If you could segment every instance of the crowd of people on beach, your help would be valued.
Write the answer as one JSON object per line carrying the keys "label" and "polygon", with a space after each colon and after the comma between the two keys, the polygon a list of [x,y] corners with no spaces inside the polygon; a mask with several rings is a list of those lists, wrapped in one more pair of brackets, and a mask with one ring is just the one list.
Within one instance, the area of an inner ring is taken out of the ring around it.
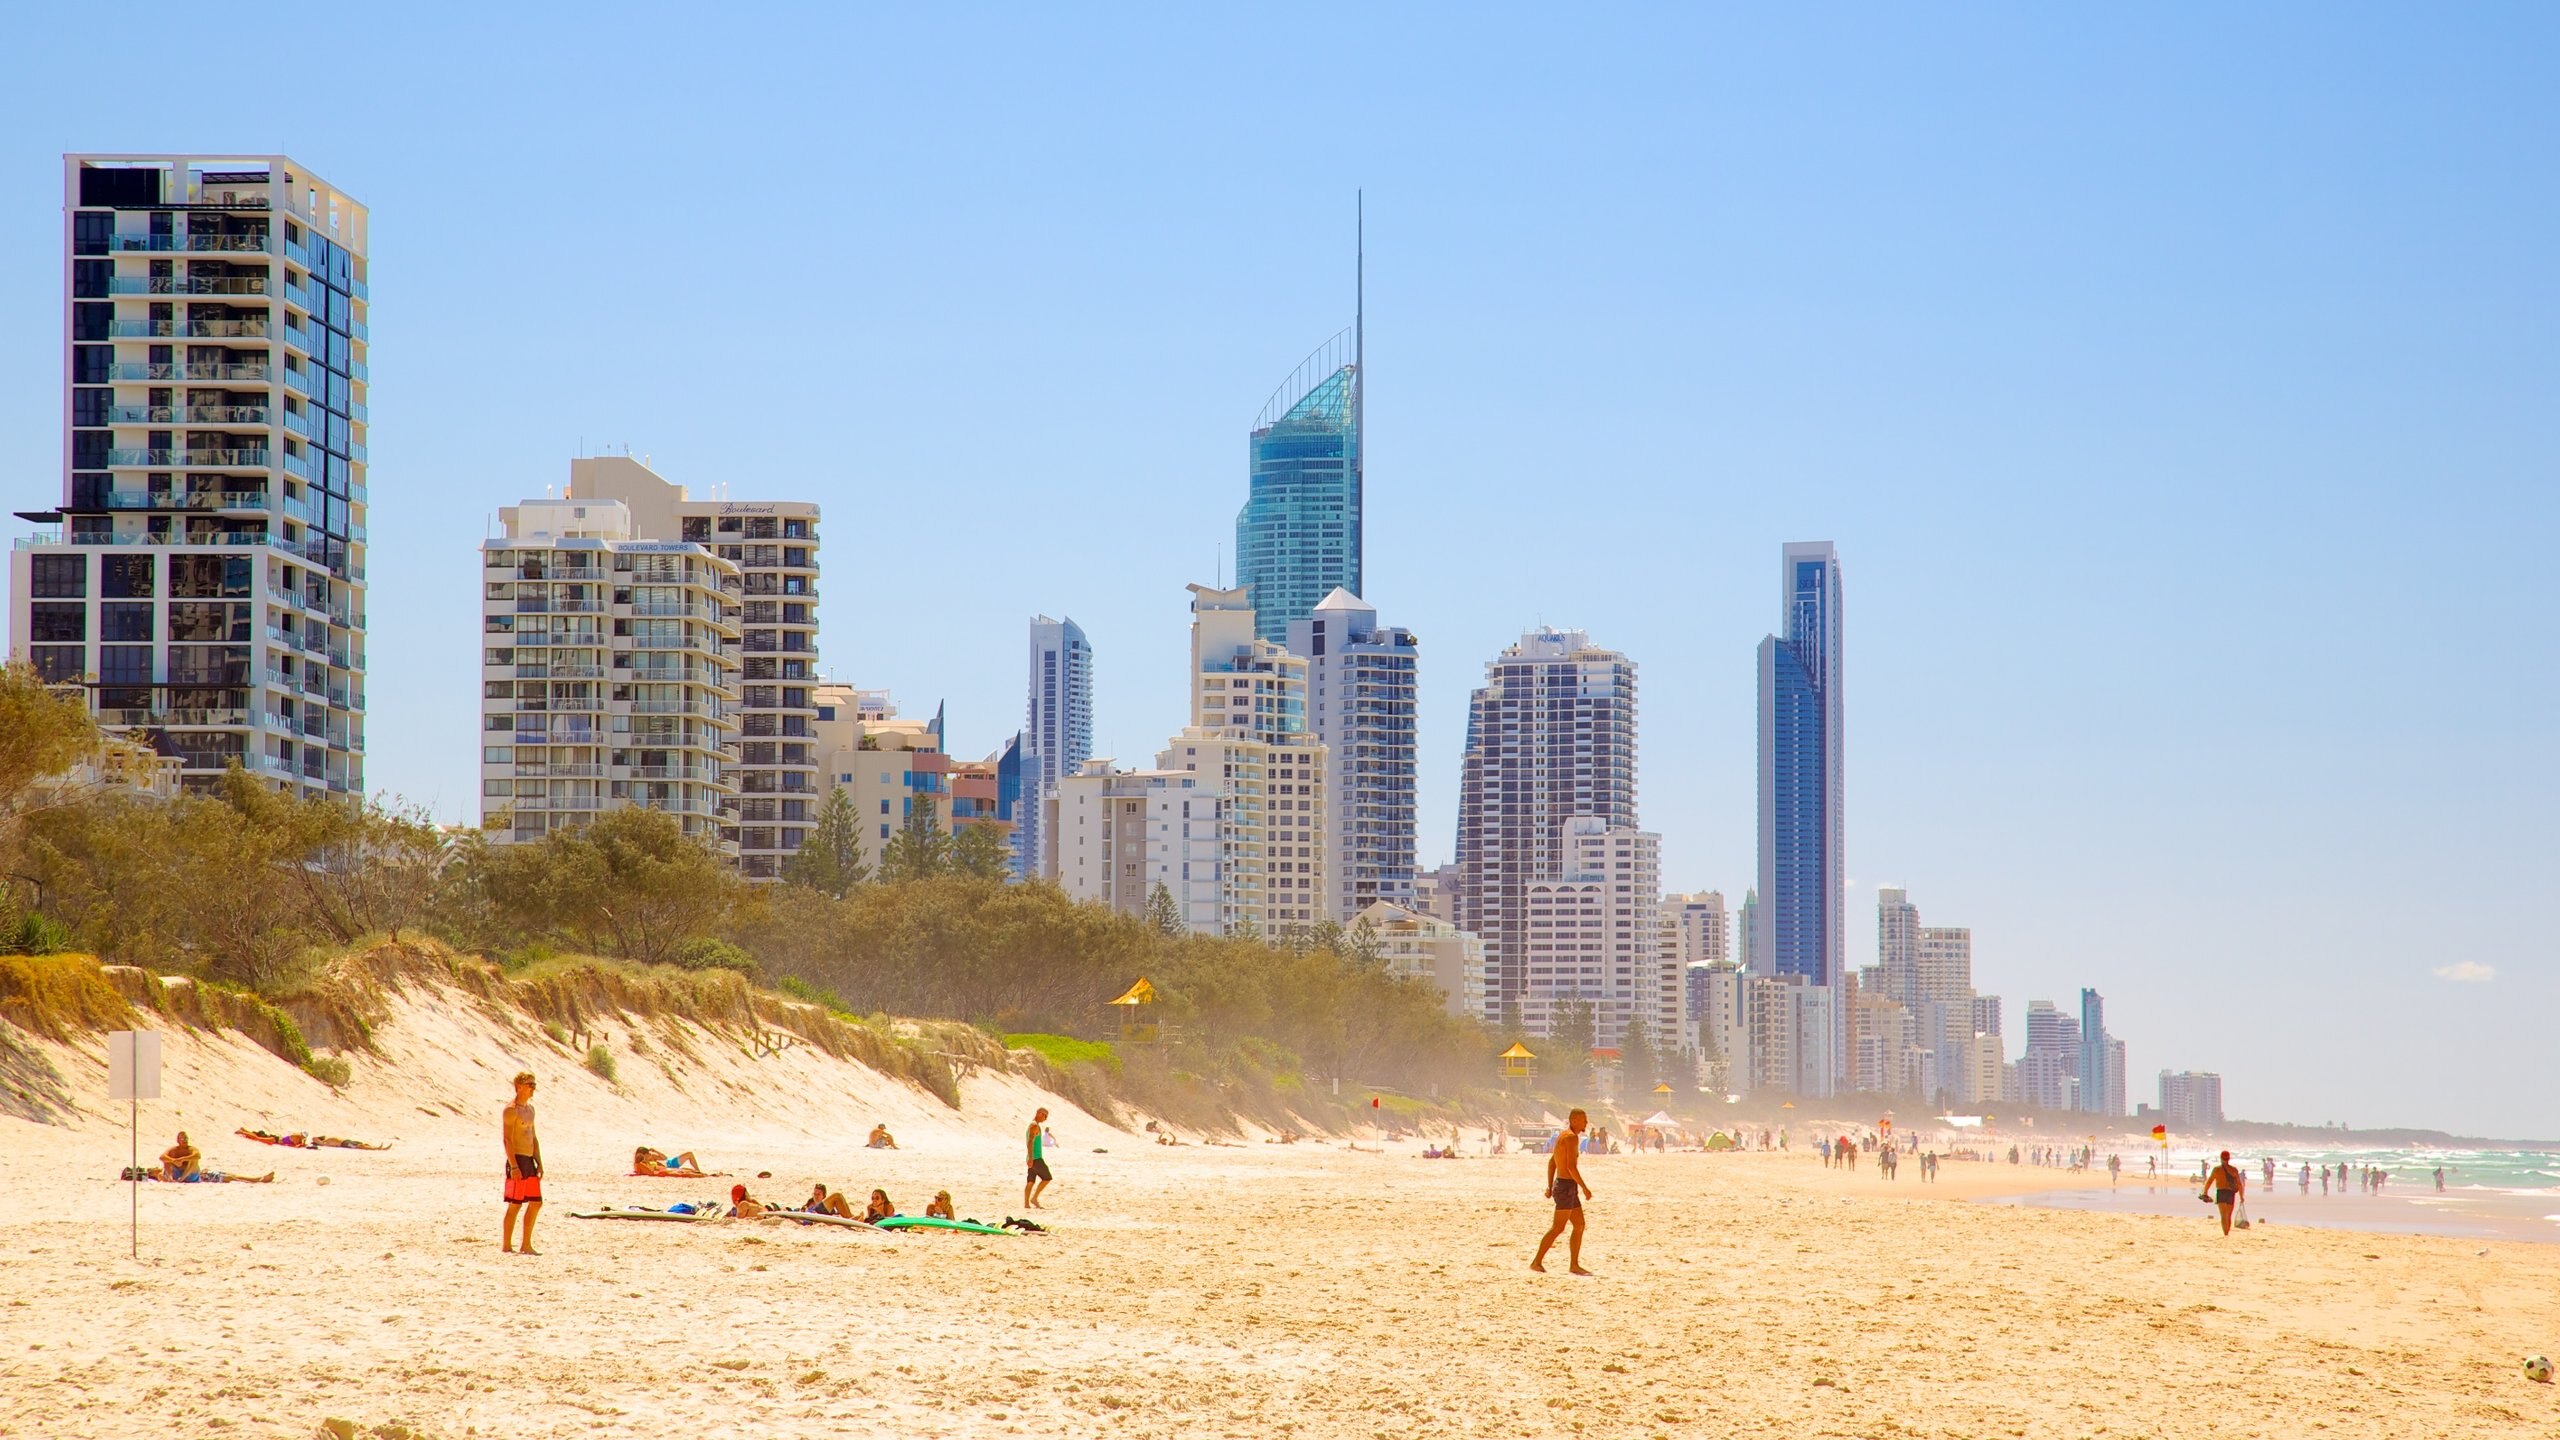
{"label": "crowd of people on beach", "polygon": [[[503,1187],[502,1253],[539,1254],[533,1245],[534,1228],[543,1204],[541,1149],[532,1099],[539,1085],[531,1071],[513,1077],[514,1100],[502,1110]],[[691,1216],[714,1212],[726,1219],[825,1217],[875,1224],[902,1216],[884,1188],[874,1188],[858,1214],[841,1189],[813,1181],[811,1194],[797,1208],[758,1199],[743,1181],[731,1186],[726,1207],[680,1202],[664,1212]],[[1045,1209],[1041,1197],[1055,1180],[1047,1156],[1055,1142],[1046,1107],[1037,1109],[1025,1133],[1024,1207]],[[632,1175],[647,1178],[709,1178],[722,1172],[705,1170],[693,1150],[668,1151],[645,1145],[634,1148]],[[938,1190],[924,1209],[924,1220],[960,1222],[950,1190]],[[865,1142],[868,1149],[898,1149],[884,1122],[875,1124]],[[1036,1233],[1044,1227],[1007,1216],[1005,1228]]]}

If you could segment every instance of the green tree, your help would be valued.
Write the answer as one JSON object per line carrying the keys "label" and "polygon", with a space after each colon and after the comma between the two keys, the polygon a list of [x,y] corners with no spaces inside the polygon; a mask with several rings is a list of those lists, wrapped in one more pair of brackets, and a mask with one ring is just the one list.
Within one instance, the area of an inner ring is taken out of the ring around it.
{"label": "green tree", "polygon": [[1356,918],[1347,935],[1342,951],[1345,956],[1367,967],[1382,968],[1384,964],[1384,948],[1377,927],[1365,914]]}
{"label": "green tree", "polygon": [[885,882],[905,882],[933,878],[947,873],[951,867],[952,840],[940,827],[936,803],[931,798],[918,796],[910,801],[908,813],[899,831],[883,849],[879,876]]}
{"label": "green tree", "polygon": [[745,884],[708,845],[684,833],[672,815],[654,808],[632,807],[605,813],[582,830],[555,831],[536,844],[492,847],[482,861],[485,885],[498,912],[526,934],[555,934],[583,949],[649,963],[671,963],[683,942],[717,932],[737,915],[746,898]]}
{"label": "green tree", "polygon": [[1170,890],[1159,880],[1153,887],[1148,899],[1146,910],[1147,921],[1157,934],[1167,937],[1179,937],[1185,934],[1188,928]]}
{"label": "green tree", "polygon": [[957,873],[966,877],[988,881],[1001,881],[1010,874],[1011,854],[1004,834],[994,825],[983,823],[962,825],[950,842],[950,865]]}
{"label": "green tree", "polygon": [[27,663],[12,662],[0,667],[0,864],[13,860],[23,812],[37,802],[38,784],[64,772],[97,749],[100,737],[82,699],[72,689],[46,686]]}
{"label": "green tree", "polygon": [[785,884],[805,887],[840,901],[870,877],[862,853],[860,822],[847,791],[840,787],[830,790],[800,848],[786,863],[780,875]]}
{"label": "green tree", "polygon": [[1630,1096],[1643,1095],[1648,1097],[1652,1087],[1660,1082],[1661,1067],[1649,1028],[1639,1020],[1629,1019],[1620,1036],[1622,1094]]}
{"label": "green tree", "polygon": [[1597,1042],[1596,1019],[1592,1005],[1586,1000],[1575,999],[1567,1002],[1554,1013],[1547,1038],[1557,1053],[1553,1074],[1569,1095],[1580,1096],[1587,1090],[1592,1050]]}

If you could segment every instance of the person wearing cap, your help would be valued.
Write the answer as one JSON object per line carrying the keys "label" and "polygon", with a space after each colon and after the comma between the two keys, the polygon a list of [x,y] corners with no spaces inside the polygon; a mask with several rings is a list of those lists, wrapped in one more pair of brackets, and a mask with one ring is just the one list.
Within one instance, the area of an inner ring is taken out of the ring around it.
{"label": "person wearing cap", "polygon": [[[537,1083],[531,1071],[522,1071],[513,1078],[514,1100],[502,1113],[502,1140],[506,1158],[503,1193],[505,1208],[502,1230],[502,1253],[538,1254],[533,1245],[534,1226],[542,1203],[540,1150],[531,1100]],[[522,1217],[521,1245],[516,1242],[516,1227],[520,1212]]]}

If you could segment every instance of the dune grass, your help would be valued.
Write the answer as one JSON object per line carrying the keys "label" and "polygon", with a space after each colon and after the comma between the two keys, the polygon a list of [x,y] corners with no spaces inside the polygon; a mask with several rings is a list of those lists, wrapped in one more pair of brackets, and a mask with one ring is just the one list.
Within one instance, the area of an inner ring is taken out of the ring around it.
{"label": "dune grass", "polygon": [[1027,1050],[1038,1054],[1060,1069],[1068,1069],[1080,1063],[1090,1063],[1101,1067],[1116,1076],[1122,1072],[1122,1063],[1115,1046],[1107,1042],[1085,1041],[1066,1036],[1041,1033],[1017,1033],[1003,1036],[1003,1043],[1008,1050]]}

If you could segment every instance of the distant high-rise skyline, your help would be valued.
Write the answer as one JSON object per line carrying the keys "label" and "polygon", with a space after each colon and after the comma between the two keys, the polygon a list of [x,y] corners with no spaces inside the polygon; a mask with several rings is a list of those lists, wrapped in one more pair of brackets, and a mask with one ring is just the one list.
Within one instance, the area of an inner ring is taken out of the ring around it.
{"label": "distant high-rise skyline", "polygon": [[1020,738],[1020,792],[1016,800],[1013,839],[1014,869],[1018,877],[1039,873],[1043,853],[1041,832],[1048,796],[1063,776],[1075,774],[1092,752],[1093,652],[1086,635],[1072,618],[1054,619],[1044,614],[1030,619],[1024,729]]}
{"label": "distant high-rise skyline", "polygon": [[1769,973],[1801,975],[1816,985],[1836,985],[1845,973],[1845,884],[1843,626],[1840,561],[1831,542],[1802,542],[1785,545],[1782,560],[1782,632],[1765,638],[1758,651],[1758,926],[1756,964]]}
{"label": "distant high-rise skyline", "polygon": [[1236,579],[1254,604],[1259,638],[1283,644],[1293,622],[1309,618],[1319,603],[1336,589],[1363,594],[1362,390],[1357,326],[1334,336],[1308,357],[1273,394],[1250,433],[1248,444],[1249,492],[1236,520]]}
{"label": "distant high-rise skyline", "polygon": [[1529,632],[1486,665],[1486,683],[1471,696],[1460,786],[1455,862],[1459,872],[1458,923],[1484,940],[1493,1019],[1519,1005],[1537,981],[1545,980],[1527,947],[1528,885],[1567,873],[1566,826],[1577,817],[1595,817],[1609,826],[1637,828],[1636,741],[1636,666],[1626,655],[1596,646],[1585,632],[1543,628]]}

